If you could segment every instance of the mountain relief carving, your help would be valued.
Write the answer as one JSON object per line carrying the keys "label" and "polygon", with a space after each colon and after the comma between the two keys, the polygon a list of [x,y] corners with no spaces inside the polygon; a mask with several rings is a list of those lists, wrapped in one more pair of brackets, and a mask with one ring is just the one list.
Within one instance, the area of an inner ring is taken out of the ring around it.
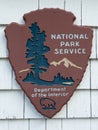
{"label": "mountain relief carving", "polygon": [[63,64],[66,68],[67,68],[71,67],[69,66],[82,70],[82,67],[80,67],[76,65],[66,58],[63,58],[63,59],[57,62],[56,61],[52,61],[50,64],[50,65],[54,65],[56,67],[60,65],[61,65],[62,62]]}

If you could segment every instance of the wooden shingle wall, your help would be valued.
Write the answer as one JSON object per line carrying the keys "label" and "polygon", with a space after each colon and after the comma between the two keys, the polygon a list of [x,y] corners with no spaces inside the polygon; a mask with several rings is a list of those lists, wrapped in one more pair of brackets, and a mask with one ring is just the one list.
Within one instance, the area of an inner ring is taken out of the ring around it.
{"label": "wooden shingle wall", "polygon": [[[98,130],[98,0],[0,0],[0,130],[54,130]],[[74,94],[68,103],[64,106],[60,112],[53,117],[53,119],[48,119],[44,117],[38,113],[20,88],[20,87],[15,80],[15,76],[8,59],[8,54],[7,45],[4,33],[4,30],[7,25],[12,22],[17,22],[21,24],[24,24],[22,17],[25,13],[32,11],[33,10],[42,9],[44,8],[58,8],[65,9],[69,11],[73,12],[77,19],[76,18],[75,24],[82,25],[91,26],[94,32],[93,45],[92,49],[92,53],[89,60],[88,66],[85,73],[82,81]]]}

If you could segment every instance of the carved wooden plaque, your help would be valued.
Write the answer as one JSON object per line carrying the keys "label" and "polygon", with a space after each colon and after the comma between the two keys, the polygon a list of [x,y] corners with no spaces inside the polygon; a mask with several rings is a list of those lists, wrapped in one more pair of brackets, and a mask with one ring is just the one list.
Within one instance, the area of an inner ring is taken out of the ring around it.
{"label": "carved wooden plaque", "polygon": [[64,104],[66,104],[74,92],[81,81],[87,66],[89,57],[91,52],[93,33],[91,29],[87,27],[78,26],[73,24],[75,17],[72,13],[63,10],[57,9],[44,9],[42,10],[32,11],[32,12],[25,14],[23,18],[24,18],[25,24],[21,25],[17,23],[12,23],[8,25],[5,31],[7,39],[9,54],[9,59],[13,69],[15,73],[16,79],[19,84],[37,110],[43,115],[51,119],[56,113],[60,111]]}

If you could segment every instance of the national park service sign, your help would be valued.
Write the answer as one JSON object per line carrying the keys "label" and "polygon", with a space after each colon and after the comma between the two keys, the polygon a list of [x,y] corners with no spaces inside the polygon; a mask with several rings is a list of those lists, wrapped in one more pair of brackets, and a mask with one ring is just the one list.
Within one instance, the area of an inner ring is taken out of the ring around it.
{"label": "national park service sign", "polygon": [[31,102],[40,113],[48,118],[52,118],[56,113],[60,111],[64,104],[66,104],[74,92],[81,81],[87,66],[89,57],[91,52],[92,41],[93,33],[91,29],[87,27],[83,27],[79,26],[73,24],[75,17],[72,13],[63,10],[57,9],[44,9],[40,10],[34,11],[24,15],[25,24],[21,25],[16,23],[12,23],[8,25],[5,31],[8,43],[9,57],[10,62],[14,70],[17,82],[18,82],[23,90],[29,98]]}

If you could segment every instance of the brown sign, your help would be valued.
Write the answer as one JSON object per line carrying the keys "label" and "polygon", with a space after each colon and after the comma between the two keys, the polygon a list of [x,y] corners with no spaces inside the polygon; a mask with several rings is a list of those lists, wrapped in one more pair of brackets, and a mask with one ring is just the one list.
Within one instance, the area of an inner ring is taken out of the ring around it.
{"label": "brown sign", "polygon": [[25,25],[20,25],[16,23],[12,23],[8,25],[5,31],[7,39],[8,45],[9,55],[9,59],[14,70],[16,77],[17,82],[18,82],[23,90],[29,98],[31,102],[40,113],[46,117],[51,118],[59,111],[60,111],[64,104],[66,104],[70,98],[73,94],[80,82],[81,81],[87,66],[89,57],[91,52],[93,33],[90,28],[77,26],[73,24],[75,17],[72,13],[63,10],[57,9],[44,9],[42,10],[38,10],[24,15]]}

